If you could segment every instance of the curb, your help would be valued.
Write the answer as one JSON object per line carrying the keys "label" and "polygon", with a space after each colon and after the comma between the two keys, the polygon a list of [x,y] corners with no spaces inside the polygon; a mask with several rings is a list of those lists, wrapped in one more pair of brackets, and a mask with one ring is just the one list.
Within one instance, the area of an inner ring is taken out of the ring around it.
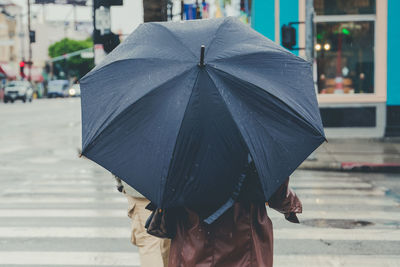
{"label": "curb", "polygon": [[378,163],[356,162],[337,162],[315,161],[304,161],[297,169],[307,170],[324,171],[349,172],[363,172],[368,173],[372,172],[389,173],[400,173],[400,163]]}

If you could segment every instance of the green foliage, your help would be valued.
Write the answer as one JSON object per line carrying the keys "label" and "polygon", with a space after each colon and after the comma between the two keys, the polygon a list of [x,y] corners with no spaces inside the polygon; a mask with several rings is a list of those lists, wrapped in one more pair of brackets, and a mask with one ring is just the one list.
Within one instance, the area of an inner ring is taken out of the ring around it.
{"label": "green foliage", "polygon": [[[54,71],[57,76],[63,69],[63,72],[68,72],[68,76],[74,76],[79,79],[82,77],[94,67],[94,62],[93,58],[89,59],[84,59],[77,55],[66,60],[62,61],[55,62],[54,67]],[[76,40],[65,38],[49,46],[48,51],[49,56],[52,58],[80,50],[93,47],[93,42],[91,38],[84,40]],[[64,76],[59,78],[65,78]]]}

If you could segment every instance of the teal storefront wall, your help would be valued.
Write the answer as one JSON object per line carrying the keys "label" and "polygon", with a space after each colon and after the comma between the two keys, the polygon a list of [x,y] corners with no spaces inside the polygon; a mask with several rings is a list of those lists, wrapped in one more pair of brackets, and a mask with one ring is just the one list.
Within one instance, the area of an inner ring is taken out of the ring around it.
{"label": "teal storefront wall", "polygon": [[[283,25],[284,24],[288,25],[290,21],[291,22],[297,22],[299,21],[298,16],[299,18],[299,5],[298,0],[280,0],[280,30]],[[296,23],[295,25],[291,25],[296,29],[296,37],[297,43],[296,47],[298,47],[299,43],[299,31],[298,26]],[[297,55],[298,55],[298,50],[292,50],[291,52]]]}
{"label": "teal storefront wall", "polygon": [[252,12],[251,23],[252,28],[270,39],[274,41],[275,39],[275,19],[274,0],[253,0],[252,7]]}
{"label": "teal storefront wall", "polygon": [[400,81],[399,77],[400,69],[400,17],[399,19],[400,1],[398,0],[388,0],[388,24],[387,57],[387,106],[400,106]]}
{"label": "teal storefront wall", "polygon": [[[252,27],[257,31],[275,42],[275,0],[253,0],[252,13]],[[289,22],[298,22],[299,7],[298,0],[279,0],[279,18],[280,22],[279,28],[280,30],[283,24],[288,25]],[[297,37],[296,39],[298,43],[298,25],[293,25],[296,29]],[[290,52],[292,52],[298,56],[298,50],[294,50]],[[280,36],[282,34],[279,32]]]}

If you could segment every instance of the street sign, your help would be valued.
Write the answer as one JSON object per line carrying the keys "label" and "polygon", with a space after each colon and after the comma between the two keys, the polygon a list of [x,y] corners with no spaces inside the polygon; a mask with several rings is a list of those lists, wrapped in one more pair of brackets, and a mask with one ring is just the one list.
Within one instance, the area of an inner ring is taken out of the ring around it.
{"label": "street sign", "polygon": [[103,44],[95,44],[94,47],[94,57],[95,55],[94,61],[95,65],[97,65],[104,59],[106,55],[105,53]]}
{"label": "street sign", "polygon": [[90,51],[89,52],[87,51],[85,52],[83,52],[80,54],[81,58],[92,58],[94,57],[94,53]]}
{"label": "street sign", "polygon": [[85,6],[87,2],[87,0],[35,0],[34,4],[67,4],[76,5]]}
{"label": "street sign", "polygon": [[111,31],[111,25],[110,8],[108,7],[101,6],[101,7],[95,10],[95,28],[100,31],[101,36],[102,35],[109,34]]}

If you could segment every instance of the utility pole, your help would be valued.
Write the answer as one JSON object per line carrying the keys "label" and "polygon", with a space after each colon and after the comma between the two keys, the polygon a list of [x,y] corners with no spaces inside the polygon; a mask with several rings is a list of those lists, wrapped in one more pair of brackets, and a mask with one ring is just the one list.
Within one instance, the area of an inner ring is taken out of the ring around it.
{"label": "utility pole", "polygon": [[305,52],[307,60],[312,63],[314,58],[314,38],[313,34],[314,30],[314,25],[313,21],[314,17],[314,13],[313,0],[306,0],[306,19],[305,23],[306,31],[306,48]]}
{"label": "utility pole", "polygon": [[20,27],[19,32],[20,30],[19,34],[21,50],[21,61],[25,61],[25,42],[23,41],[26,41],[25,38],[26,35],[24,33],[23,16],[22,11],[19,15],[19,24],[20,22],[19,29]]}
{"label": "utility pole", "polygon": [[30,0],[27,0],[28,14],[27,13],[28,19],[28,38],[29,46],[28,63],[28,81],[31,81],[31,76],[32,58],[32,54],[31,37],[30,39],[31,33],[31,11]]}

